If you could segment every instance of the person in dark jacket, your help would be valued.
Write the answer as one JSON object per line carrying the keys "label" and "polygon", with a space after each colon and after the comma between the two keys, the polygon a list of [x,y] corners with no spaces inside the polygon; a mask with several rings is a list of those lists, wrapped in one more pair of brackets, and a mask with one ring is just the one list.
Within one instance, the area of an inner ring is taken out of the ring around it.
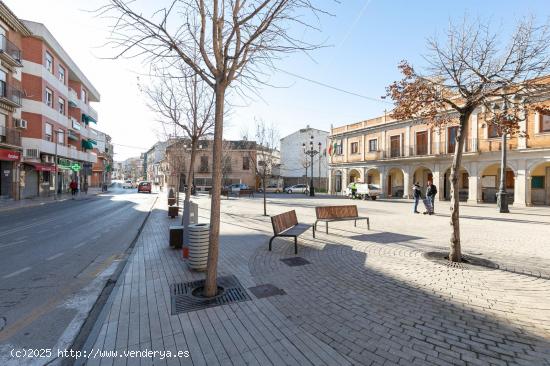
{"label": "person in dark jacket", "polygon": [[414,207],[414,213],[417,214],[419,213],[418,209],[418,205],[419,201],[421,198],[421,188],[418,182],[417,182],[413,185],[413,189]]}
{"label": "person in dark jacket", "polygon": [[427,212],[427,213],[431,215],[434,214],[434,205],[435,197],[438,191],[437,192],[437,187],[432,183],[434,182],[429,181],[428,184],[426,192],[426,198],[430,201],[431,211]]}

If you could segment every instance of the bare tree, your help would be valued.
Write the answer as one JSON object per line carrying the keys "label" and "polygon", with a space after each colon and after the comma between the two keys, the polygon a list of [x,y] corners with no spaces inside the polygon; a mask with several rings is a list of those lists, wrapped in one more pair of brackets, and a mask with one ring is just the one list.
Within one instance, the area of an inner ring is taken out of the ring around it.
{"label": "bare tree", "polygon": [[[272,176],[275,165],[279,163],[280,159],[277,151],[279,139],[279,134],[276,128],[273,124],[268,124],[261,120],[255,122],[255,130],[254,134],[255,140],[255,149],[248,151],[248,156],[254,168],[255,175],[261,182],[263,197],[263,215],[267,217],[267,208],[266,189],[268,186],[269,181]],[[248,141],[248,136],[243,136],[243,140]]]}
{"label": "bare tree", "polygon": [[[251,86],[263,76],[262,66],[271,66],[273,59],[279,55],[297,51],[314,50],[318,46],[304,42],[299,28],[313,29],[301,15],[305,12],[313,12],[313,20],[322,12],[309,0],[170,0],[168,6],[160,9],[151,15],[146,15],[134,8],[131,0],[108,0],[108,4],[98,10],[99,15],[113,19],[111,45],[118,49],[117,57],[145,57],[148,62],[179,60],[184,62],[212,88],[215,96],[215,117],[211,212],[208,265],[205,288],[205,296],[210,297],[217,293],[217,271],[219,240],[220,218],[221,174],[224,109],[227,89],[237,80],[241,86]],[[197,60],[192,57],[193,50],[198,49],[201,57]]]}
{"label": "bare tree", "polygon": [[450,24],[445,44],[434,38],[428,41],[427,76],[418,73],[405,60],[399,66],[404,78],[395,82],[387,88],[387,93],[396,103],[391,116],[397,119],[420,119],[434,126],[457,125],[456,145],[451,168],[451,224],[452,228],[449,259],[455,263],[462,260],[460,239],[458,181],[465,141],[466,127],[473,112],[481,108],[492,110],[495,102],[504,105],[505,114],[500,114],[491,119],[491,123],[498,126],[505,133],[526,133],[519,130],[519,117],[546,87],[539,78],[550,71],[550,58],[547,53],[550,48],[550,39],[547,25],[537,26],[532,19],[519,21],[507,45],[501,49],[498,38],[498,33],[492,33],[487,25],[477,22],[469,23],[465,21],[459,25]]}
{"label": "bare tree", "polygon": [[[183,143],[179,142],[175,145],[180,151],[173,153],[173,160],[169,162],[178,176],[187,167],[186,182],[186,190],[182,220],[184,228],[184,243],[188,244],[189,234],[187,228],[190,222],[190,199],[193,187],[192,180],[199,141],[212,133],[214,122],[214,98],[211,90],[198,75],[191,70],[184,64],[176,68],[172,68],[172,72],[177,72],[178,78],[173,78],[169,68],[158,71],[152,81],[152,85],[141,88],[150,99],[149,108],[160,116],[160,121],[169,131],[174,128],[174,137],[183,136]],[[189,154],[189,162],[186,167],[185,158]],[[179,178],[176,189],[179,196]]]}

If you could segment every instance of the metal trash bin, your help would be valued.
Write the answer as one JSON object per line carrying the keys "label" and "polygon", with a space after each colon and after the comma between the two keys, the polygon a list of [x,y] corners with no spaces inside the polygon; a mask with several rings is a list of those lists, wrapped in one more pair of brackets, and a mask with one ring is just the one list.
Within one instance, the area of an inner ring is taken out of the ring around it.
{"label": "metal trash bin", "polygon": [[188,226],[189,242],[189,261],[188,263],[190,268],[197,271],[205,271],[207,267],[209,240],[209,231],[210,227],[209,224],[194,224]]}
{"label": "metal trash bin", "polygon": [[169,243],[170,247],[172,247],[176,249],[181,249],[183,245],[183,243],[184,227],[180,225],[174,225],[169,227]]}

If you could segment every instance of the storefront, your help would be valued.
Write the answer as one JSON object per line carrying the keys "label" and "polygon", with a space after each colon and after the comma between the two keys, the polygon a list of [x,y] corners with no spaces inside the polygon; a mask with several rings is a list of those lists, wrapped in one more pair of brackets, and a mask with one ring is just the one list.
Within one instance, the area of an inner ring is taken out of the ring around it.
{"label": "storefront", "polygon": [[5,150],[7,149],[0,149],[0,198],[5,199],[17,199],[17,167],[20,160],[21,154],[19,151]]}
{"label": "storefront", "polygon": [[[55,167],[53,164],[33,163],[25,163],[25,165],[32,167],[36,173],[32,173],[32,178],[28,181],[32,180],[33,187],[36,179],[38,186],[38,190],[35,194],[44,197],[48,197],[54,194],[54,185]],[[31,189],[29,189],[27,194],[32,194]],[[29,174],[28,170],[26,170],[26,174]]]}

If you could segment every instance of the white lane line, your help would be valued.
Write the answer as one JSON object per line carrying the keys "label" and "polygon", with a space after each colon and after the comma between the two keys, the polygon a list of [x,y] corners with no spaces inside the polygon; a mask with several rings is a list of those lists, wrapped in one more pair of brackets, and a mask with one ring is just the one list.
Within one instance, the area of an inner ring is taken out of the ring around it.
{"label": "white lane line", "polygon": [[60,253],[59,253],[55,255],[51,256],[47,258],[46,257],[46,261],[50,261],[55,259],[63,255],[64,253],[62,252]]}
{"label": "white lane line", "polygon": [[78,248],[83,246],[87,243],[85,242],[81,242],[83,243],[78,244],[72,247],[74,248]]}
{"label": "white lane line", "polygon": [[20,244],[26,241],[24,240],[17,240],[19,241],[15,241],[11,243],[3,245],[0,245],[0,248],[3,248],[12,246]]}
{"label": "white lane line", "polygon": [[5,279],[16,276],[17,275],[27,271],[31,269],[31,267],[26,267],[11,273],[2,277],[3,278]]}

